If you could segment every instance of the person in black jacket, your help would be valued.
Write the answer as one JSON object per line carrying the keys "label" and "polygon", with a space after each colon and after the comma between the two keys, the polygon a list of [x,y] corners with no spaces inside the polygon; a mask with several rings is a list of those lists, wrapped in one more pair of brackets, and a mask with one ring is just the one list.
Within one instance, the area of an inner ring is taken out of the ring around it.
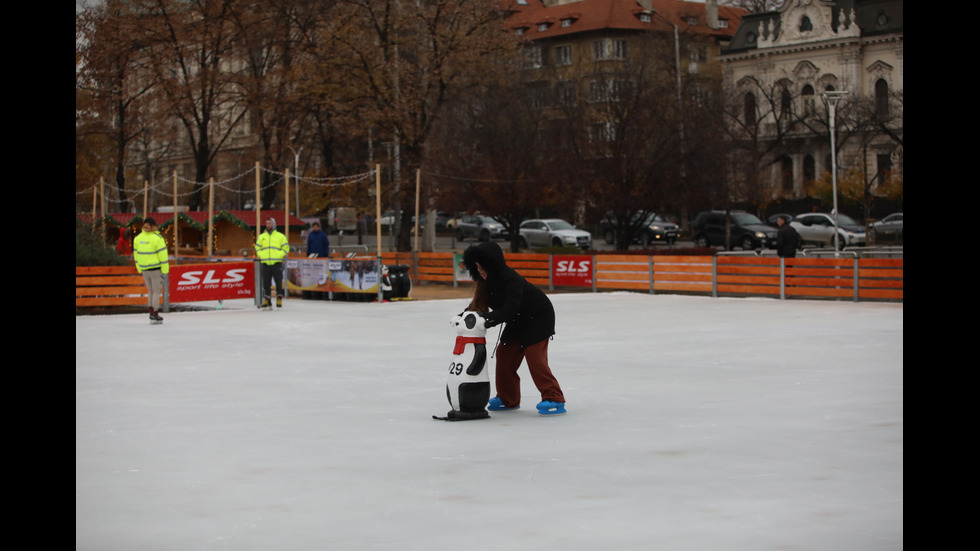
{"label": "person in black jacket", "polygon": [[777,235],[776,249],[779,257],[788,258],[795,258],[796,250],[801,246],[801,238],[798,232],[789,223],[788,217],[780,215],[777,219],[778,230]]}
{"label": "person in black jacket", "polygon": [[517,409],[521,401],[520,377],[517,372],[522,362],[526,361],[533,381],[543,399],[537,406],[540,414],[565,414],[565,399],[561,388],[548,363],[548,344],[555,331],[555,313],[552,303],[545,294],[507,265],[501,249],[494,241],[468,247],[463,253],[463,262],[475,282],[474,297],[467,310],[484,313],[487,328],[503,323],[506,324],[500,336],[500,343],[496,351],[496,396],[489,401],[488,410]]}

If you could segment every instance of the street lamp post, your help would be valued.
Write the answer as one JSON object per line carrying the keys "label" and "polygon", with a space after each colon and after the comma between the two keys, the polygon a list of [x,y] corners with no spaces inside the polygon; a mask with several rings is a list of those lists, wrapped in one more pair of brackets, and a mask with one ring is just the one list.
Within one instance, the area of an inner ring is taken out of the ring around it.
{"label": "street lamp post", "polygon": [[290,146],[286,146],[294,153],[294,177],[296,200],[295,206],[297,219],[300,217],[299,188],[299,160],[300,154],[303,148],[302,145],[297,151]]}
{"label": "street lamp post", "polygon": [[675,75],[676,73],[676,98],[678,110],[679,130],[679,138],[683,146],[684,132],[683,119],[681,115],[683,109],[682,94],[682,80],[680,54],[679,29],[675,23],[656,10],[642,2],[636,2],[646,11],[652,15],[655,15],[668,24],[673,28]]}
{"label": "street lamp post", "polygon": [[832,168],[833,216],[835,234],[834,235],[835,257],[839,257],[840,253],[840,238],[838,222],[837,183],[837,158],[835,138],[836,132],[836,112],[837,104],[847,95],[847,91],[826,91],[821,94],[822,98],[828,107],[829,115]]}

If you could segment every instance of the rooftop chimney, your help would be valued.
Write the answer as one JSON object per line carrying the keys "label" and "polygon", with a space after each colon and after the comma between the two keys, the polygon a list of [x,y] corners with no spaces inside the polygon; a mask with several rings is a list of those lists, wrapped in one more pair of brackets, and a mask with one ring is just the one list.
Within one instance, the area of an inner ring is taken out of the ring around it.
{"label": "rooftop chimney", "polygon": [[714,30],[719,28],[718,15],[718,0],[706,0],[706,23],[709,28]]}

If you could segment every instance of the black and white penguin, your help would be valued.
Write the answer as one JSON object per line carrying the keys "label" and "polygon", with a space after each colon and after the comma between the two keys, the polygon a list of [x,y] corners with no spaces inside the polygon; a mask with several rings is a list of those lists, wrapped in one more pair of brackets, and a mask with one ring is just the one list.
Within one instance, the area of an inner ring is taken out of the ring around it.
{"label": "black and white penguin", "polygon": [[453,409],[442,419],[451,420],[468,420],[489,418],[486,406],[490,397],[490,383],[487,362],[487,348],[485,336],[487,331],[484,318],[477,312],[467,311],[453,318],[452,323],[456,331],[457,335],[449,370],[446,389],[448,399]]}

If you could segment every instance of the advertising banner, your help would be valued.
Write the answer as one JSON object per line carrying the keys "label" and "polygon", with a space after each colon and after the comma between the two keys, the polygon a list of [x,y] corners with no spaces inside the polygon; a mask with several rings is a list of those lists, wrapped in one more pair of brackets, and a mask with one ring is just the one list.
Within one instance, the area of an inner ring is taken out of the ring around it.
{"label": "advertising banner", "polygon": [[378,262],[376,258],[328,259],[323,258],[306,258],[287,260],[287,283],[290,290],[343,293],[378,293]]}
{"label": "advertising banner", "polygon": [[560,286],[576,286],[593,287],[593,272],[594,258],[590,255],[554,255],[552,258],[552,279],[553,285]]}
{"label": "advertising banner", "polygon": [[472,278],[469,272],[465,266],[462,259],[463,257],[462,253],[454,253],[453,256],[454,276],[454,280],[458,282],[463,281],[472,281]]}
{"label": "advertising banner", "polygon": [[187,302],[244,298],[254,298],[255,267],[253,262],[230,262],[228,263],[212,263],[192,265],[171,265],[168,278],[170,302]]}

